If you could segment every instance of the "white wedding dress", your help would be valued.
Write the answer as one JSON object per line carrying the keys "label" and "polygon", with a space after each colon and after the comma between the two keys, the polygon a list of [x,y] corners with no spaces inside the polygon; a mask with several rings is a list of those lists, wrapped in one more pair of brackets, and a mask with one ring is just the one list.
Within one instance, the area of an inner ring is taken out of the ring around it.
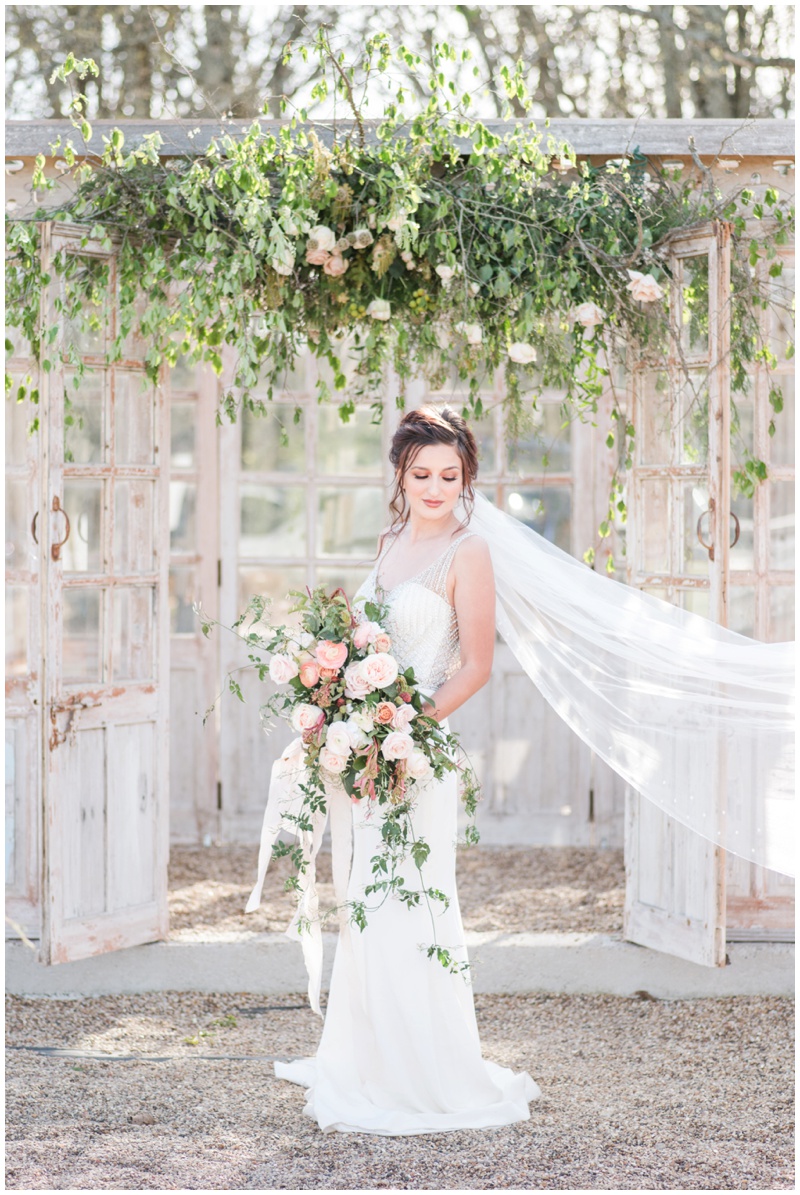
{"label": "white wedding dress", "polygon": [[[528,1103],[542,1093],[528,1073],[517,1073],[482,1058],[471,987],[464,974],[452,974],[422,949],[434,941],[434,929],[427,905],[411,908],[392,895],[375,911],[368,913],[364,932],[342,919],[321,1040],[315,1057],[275,1064],[275,1075],[308,1087],[305,1111],[325,1131],[402,1135],[502,1126],[530,1118]],[[393,588],[386,597],[390,612],[385,624],[401,669],[413,665],[417,682],[430,695],[460,666],[456,616],[446,597],[446,576],[460,541],[475,533],[470,530],[456,539],[430,567]],[[412,818],[415,833],[427,841],[431,851],[423,870],[424,882],[452,897],[448,910],[434,903],[435,939],[460,961],[468,959],[456,890],[455,866],[458,801],[457,773],[449,771],[443,780],[421,784]],[[346,799],[352,814],[352,864],[347,885],[347,899],[364,900],[364,886],[372,881],[371,862],[379,843],[380,806],[370,811],[368,801],[353,803]],[[374,567],[353,600],[375,599],[378,570],[389,543],[388,539]],[[413,865],[409,862],[408,886],[414,886]],[[375,907],[380,898],[373,895],[366,903]]]}

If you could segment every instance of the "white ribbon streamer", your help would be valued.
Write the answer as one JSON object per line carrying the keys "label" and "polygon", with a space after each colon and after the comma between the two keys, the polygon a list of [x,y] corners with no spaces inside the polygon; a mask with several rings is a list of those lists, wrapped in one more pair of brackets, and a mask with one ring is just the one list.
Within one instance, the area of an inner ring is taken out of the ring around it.
{"label": "white ribbon streamer", "polygon": [[326,808],[311,815],[311,831],[299,831],[294,819],[299,815],[305,795],[301,786],[307,781],[307,771],[302,762],[302,739],[293,740],[273,765],[259,848],[257,879],[245,906],[245,913],[253,912],[260,906],[262,891],[274,844],[282,829],[296,836],[306,862],[306,871],[298,875],[300,888],[295,913],[285,932],[286,936],[301,942],[308,978],[308,994],[311,1008],[321,1016],[320,996],[323,958],[323,949],[316,878],[316,859],[329,816],[331,821],[333,877],[340,927],[347,924],[346,900],[352,852],[352,817],[349,797],[342,784],[325,778]]}

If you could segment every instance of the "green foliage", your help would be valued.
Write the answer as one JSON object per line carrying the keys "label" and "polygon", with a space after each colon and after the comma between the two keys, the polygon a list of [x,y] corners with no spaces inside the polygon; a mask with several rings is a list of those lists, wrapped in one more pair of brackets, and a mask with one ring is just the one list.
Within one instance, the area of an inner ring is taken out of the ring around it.
{"label": "green foliage", "polygon": [[[464,54],[445,42],[433,44],[427,99],[411,110],[402,88],[393,92],[371,128],[365,122],[367,84],[377,79],[390,86],[394,61],[426,78],[421,58],[378,32],[351,61],[332,51],[324,28],[307,43],[296,43],[285,52],[321,60],[314,98],[336,95],[353,116],[323,144],[304,111],[285,101],[286,124],[278,130],[255,121],[237,138],[222,132],[201,152],[162,159],[159,132],[130,147],[119,129],[104,138],[102,154],[79,159],[71,142],[58,146],[72,184],[71,199],[8,227],[8,325],[19,328],[41,370],[49,372],[60,357],[81,373],[85,368],[76,347],[79,333],[103,323],[109,254],[115,250],[118,322],[107,360],[120,360],[132,331],[146,342],[146,372],[153,381],[182,354],[223,374],[223,345],[235,362],[217,417],[235,420],[242,406],[264,413],[265,402],[252,396],[258,384],[270,399],[307,348],[329,367],[334,381],[318,380],[319,401],[336,397],[345,422],[358,398],[369,398],[379,419],[387,365],[400,380],[395,402],[402,408],[411,370],[421,370],[436,387],[454,374],[465,384],[464,414],[481,415],[480,387],[499,368],[504,368],[511,434],[544,386],[563,390],[566,405],[582,420],[595,413],[609,373],[602,363],[633,343],[646,360],[673,356],[688,373],[681,344],[673,344],[667,300],[636,302],[629,291],[629,270],[649,275],[669,294],[668,246],[674,231],[714,219],[730,220],[734,252],[730,363],[734,392],[746,386],[746,366],[761,357],[756,311],[768,301],[752,270],[763,260],[772,278],[781,273],[774,246],[786,243],[795,219],[769,187],[760,203],[748,189],[738,195],[750,218],[705,175],[699,188],[651,165],[636,148],[624,159],[598,167],[578,161],[571,145],[532,121],[523,64],[502,71],[509,127],[498,133],[472,115],[470,94],[457,89],[450,74]],[[54,278],[42,271],[38,219],[70,220],[84,229],[80,252],[58,252],[46,267],[60,284],[53,307],[45,312],[44,291]],[[708,278],[700,275],[682,292],[688,347],[708,333]],[[64,83],[99,73],[95,62],[69,55],[53,76]],[[630,422],[606,440],[620,449],[619,470],[631,463],[634,431]],[[73,125],[85,140],[91,133],[81,92],[72,99]],[[588,333],[577,311],[585,303],[597,304],[604,316]],[[41,155],[34,176],[35,190],[49,190]]]}

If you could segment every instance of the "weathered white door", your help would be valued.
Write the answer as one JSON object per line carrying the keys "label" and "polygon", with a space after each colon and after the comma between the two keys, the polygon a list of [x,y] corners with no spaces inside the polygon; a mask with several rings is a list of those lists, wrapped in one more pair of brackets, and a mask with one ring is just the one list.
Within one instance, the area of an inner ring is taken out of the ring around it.
{"label": "weathered white door", "polygon": [[[670,309],[679,344],[672,343],[669,360],[661,367],[638,363],[632,370],[634,422],[637,432],[634,462],[629,474],[627,582],[723,624],[727,624],[731,510],[730,503],[730,385],[726,359],[729,347],[730,225],[720,223],[673,240],[668,264],[672,275]],[[725,852],[677,822],[629,788],[626,793],[625,841],[626,885],[623,931],[627,939],[707,965],[725,965]],[[714,799],[725,800],[724,761],[721,753]],[[690,382],[682,372],[680,356],[689,368]]]}
{"label": "weathered white door", "polygon": [[[166,486],[168,413],[161,390],[146,382],[143,366],[144,346],[128,338],[121,361],[106,365],[106,352],[117,332],[115,259],[95,242],[82,243],[79,232],[67,225],[42,225],[44,269],[58,252],[77,255],[78,267],[96,273],[98,300],[96,330],[81,335],[80,356],[92,370],[80,378],[67,362],[40,378],[42,478],[36,514],[42,583],[43,669],[42,747],[43,827],[43,914],[41,960],[48,963],[63,962],[167,937],[168,789],[168,620],[166,613],[168,551]],[[57,281],[53,280],[48,323],[59,319]]]}

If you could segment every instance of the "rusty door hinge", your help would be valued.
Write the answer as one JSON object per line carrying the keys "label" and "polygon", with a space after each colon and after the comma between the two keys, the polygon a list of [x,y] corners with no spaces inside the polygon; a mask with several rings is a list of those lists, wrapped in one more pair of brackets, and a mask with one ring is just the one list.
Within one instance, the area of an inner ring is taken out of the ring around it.
{"label": "rusty door hinge", "polygon": [[[51,751],[70,737],[70,742],[74,744],[76,731],[75,718],[76,713],[82,709],[94,708],[100,705],[99,701],[87,701],[76,695],[68,698],[62,702],[51,702],[50,707],[51,734],[49,741],[49,747]],[[61,713],[67,713],[67,724],[62,732],[58,727],[57,716]]]}

